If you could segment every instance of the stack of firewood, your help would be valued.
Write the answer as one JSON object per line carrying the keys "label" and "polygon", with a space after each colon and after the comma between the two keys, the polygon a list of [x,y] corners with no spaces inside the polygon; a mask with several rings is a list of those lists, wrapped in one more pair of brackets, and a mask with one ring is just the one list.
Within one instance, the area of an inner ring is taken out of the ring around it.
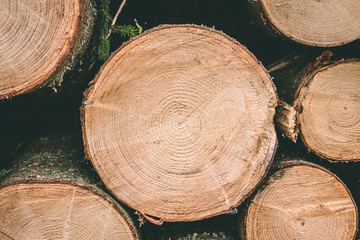
{"label": "stack of firewood", "polygon": [[[355,55],[360,49],[360,5],[357,0],[341,1],[251,1],[241,11],[248,17],[238,17],[246,27],[241,33],[245,38],[238,37],[198,24],[167,24],[149,28],[144,32],[136,20],[137,34],[120,46],[116,39],[110,44],[111,31],[135,31],[122,35],[134,36],[136,27],[118,26],[105,19],[116,10],[108,1],[70,0],[25,2],[17,0],[0,2],[0,34],[0,111],[2,115],[0,142],[1,146],[0,197],[0,239],[327,239],[356,239],[359,219],[357,204],[360,200],[360,150],[360,61]],[[272,56],[267,53],[254,55],[244,46],[252,46],[255,53],[261,51],[265,43],[283,56]],[[103,58],[110,49],[114,51],[104,63]],[[288,51],[293,46],[296,51]]]}

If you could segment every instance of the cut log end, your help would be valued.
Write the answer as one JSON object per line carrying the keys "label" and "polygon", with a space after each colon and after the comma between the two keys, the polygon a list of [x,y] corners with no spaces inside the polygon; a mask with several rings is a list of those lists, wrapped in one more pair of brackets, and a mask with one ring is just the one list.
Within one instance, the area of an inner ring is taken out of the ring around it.
{"label": "cut log end", "polygon": [[353,0],[343,1],[333,0],[329,1],[317,0],[310,1],[306,0],[302,0],[294,2],[290,2],[287,0],[274,1],[270,0],[259,0],[266,17],[275,28],[283,34],[291,39],[303,44],[326,47],[343,45],[360,38],[360,6],[358,0]]}
{"label": "cut log end", "polygon": [[0,238],[3,239],[116,239],[138,239],[126,213],[119,208],[110,200],[94,191],[78,186],[67,183],[53,183],[40,182],[36,183],[17,183],[0,187],[0,198],[3,202],[0,206]]}
{"label": "cut log end", "polygon": [[310,165],[304,162],[300,162],[286,167],[274,173],[252,200],[247,211],[246,223],[246,239],[255,239],[259,240],[264,239],[317,239],[332,240],[354,239],[357,231],[358,214],[356,206],[350,193],[344,184],[334,175],[326,170],[314,165]]}
{"label": "cut log end", "polygon": [[302,111],[299,115],[300,132],[303,141],[307,147],[316,153],[328,159],[343,161],[353,161],[360,160],[360,61],[350,60],[343,62],[339,62],[316,71],[309,78],[299,91],[298,96],[296,101],[301,103]]}
{"label": "cut log end", "polygon": [[0,99],[7,98],[39,88],[53,81],[61,81],[63,73],[69,66],[65,64],[68,60],[70,63],[77,53],[72,48],[76,45],[87,45],[79,38],[83,38],[82,19],[86,22],[91,19],[89,10],[90,6],[88,1],[74,0],[30,1],[10,0],[0,2],[0,20],[1,24],[0,31],[2,38],[0,50]]}
{"label": "cut log end", "polygon": [[189,25],[166,25],[154,29],[132,40],[114,53],[97,76],[94,84],[85,95],[83,127],[84,139],[87,153],[105,184],[120,200],[143,213],[168,221],[183,221],[198,220],[227,212],[242,201],[258,183],[266,173],[276,147],[276,136],[273,124],[273,117],[277,101],[274,87],[269,76],[253,55],[242,46],[224,34],[213,29]]}

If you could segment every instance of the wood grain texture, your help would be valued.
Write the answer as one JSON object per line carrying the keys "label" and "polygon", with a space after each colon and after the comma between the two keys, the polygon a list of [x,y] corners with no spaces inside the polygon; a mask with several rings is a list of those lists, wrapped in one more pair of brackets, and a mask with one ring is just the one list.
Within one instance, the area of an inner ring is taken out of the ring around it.
{"label": "wood grain texture", "polygon": [[141,212],[168,221],[186,221],[203,219],[226,212],[239,205],[264,176],[271,162],[277,143],[273,120],[277,98],[274,87],[267,72],[251,53],[234,40],[222,33],[213,29],[190,25],[164,25],[151,30],[127,43],[117,50],[102,68],[85,96],[83,111],[83,134],[86,152],[107,187],[118,199]]}
{"label": "wood grain texture", "polygon": [[24,182],[0,187],[0,198],[2,202],[0,209],[1,232],[11,239],[120,239],[136,239],[133,228],[129,223],[125,214],[111,200],[96,192],[86,188],[68,183],[55,183],[39,182],[28,183]]}
{"label": "wood grain texture", "polygon": [[284,133],[288,138],[294,142],[298,141],[297,140],[298,134],[299,132],[297,124],[297,120],[296,118],[298,113],[293,106],[290,105],[283,101],[280,101],[278,107],[276,111],[275,120],[277,126],[279,127],[280,131]]}
{"label": "wood grain texture", "polygon": [[64,72],[72,68],[75,60],[82,52],[86,47],[92,31],[93,21],[93,14],[89,0],[53,0],[49,1],[43,0],[36,1],[22,0],[4,0],[0,2],[0,95],[0,99],[7,98],[39,88],[49,84],[57,85],[61,83]]}
{"label": "wood grain texture", "polygon": [[353,161],[360,160],[360,155],[359,151],[360,147],[360,62],[355,60],[351,60],[334,64],[321,68],[310,75],[307,80],[300,89],[296,101],[300,103],[302,111],[299,115],[300,134],[305,145],[317,154],[329,159],[345,161]]}
{"label": "wood grain texture", "polygon": [[276,120],[280,129],[291,139],[295,142],[299,139],[305,147],[321,157],[331,161],[359,161],[360,157],[358,150],[360,147],[360,59],[343,59],[334,61],[330,61],[331,52],[326,51],[313,62],[308,62],[308,65],[294,63],[289,66],[276,70],[271,73],[277,86],[279,97],[287,101],[288,103],[277,109]]}
{"label": "wood grain texture", "polygon": [[297,42],[303,44],[322,47],[328,47],[339,46],[357,40],[360,36],[360,6],[357,0],[327,0],[329,1],[315,0],[311,1],[305,0],[280,0],[276,1],[272,0],[249,0],[250,4],[258,16],[258,22],[274,34]]}
{"label": "wood grain texture", "polygon": [[317,165],[295,159],[283,163],[280,169],[273,173],[267,180],[256,195],[251,200],[246,214],[245,221],[246,229],[245,233],[246,239],[275,239],[279,240],[284,239],[317,239],[336,240],[355,239],[357,230],[358,218],[358,214],[356,205],[349,191],[344,184],[336,175]]}
{"label": "wood grain texture", "polygon": [[35,137],[15,158],[12,165],[8,170],[0,172],[0,239],[108,239],[138,240],[140,237],[129,212],[105,191],[90,162],[85,160],[83,150],[80,127],[76,120],[79,113],[67,112],[58,114],[58,118],[51,122],[48,129],[44,129],[40,135]]}

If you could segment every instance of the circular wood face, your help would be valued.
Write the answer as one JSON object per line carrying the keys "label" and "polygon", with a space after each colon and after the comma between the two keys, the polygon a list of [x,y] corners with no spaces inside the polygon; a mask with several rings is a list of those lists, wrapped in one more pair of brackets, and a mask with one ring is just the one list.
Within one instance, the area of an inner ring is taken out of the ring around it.
{"label": "circular wood face", "polygon": [[51,183],[20,183],[10,185],[0,188],[0,198],[2,202],[0,205],[0,239],[95,239],[137,239],[134,232],[134,229],[127,218],[128,216],[118,208],[108,199],[87,189],[69,184]]}
{"label": "circular wood face", "polygon": [[343,1],[335,0],[260,0],[266,15],[269,20],[281,33],[294,40],[303,44],[315,46],[321,46],[325,47],[342,45],[360,38],[360,5],[358,0],[347,0]]}
{"label": "circular wood face", "polygon": [[360,61],[348,61],[350,62],[339,63],[321,70],[312,76],[301,90],[297,101],[301,102],[303,111],[299,116],[300,132],[304,142],[311,150],[320,155],[329,159],[346,161],[355,160],[360,160],[360,65]]}
{"label": "circular wood face", "polygon": [[0,98],[10,97],[30,90],[44,83],[54,72],[66,57],[73,44],[78,29],[80,10],[80,0],[3,0],[0,3],[0,67]]}
{"label": "circular wood face", "polygon": [[94,84],[86,94],[84,102],[84,139],[87,153],[105,184],[117,198],[141,212],[169,221],[184,221],[202,219],[228,211],[239,204],[252,190],[266,173],[276,147],[276,136],[273,124],[273,117],[277,99],[274,88],[269,76],[259,62],[242,46],[224,34],[212,29],[188,25],[170,25],[156,28],[134,39],[115,52],[98,74]]}
{"label": "circular wood face", "polygon": [[246,221],[246,239],[263,240],[296,239],[311,240],[315,239],[322,240],[335,240],[354,239],[357,227],[357,208],[349,192],[343,183],[331,173],[313,166],[300,165],[284,168],[273,174],[261,190],[256,195],[251,202],[248,209]]}

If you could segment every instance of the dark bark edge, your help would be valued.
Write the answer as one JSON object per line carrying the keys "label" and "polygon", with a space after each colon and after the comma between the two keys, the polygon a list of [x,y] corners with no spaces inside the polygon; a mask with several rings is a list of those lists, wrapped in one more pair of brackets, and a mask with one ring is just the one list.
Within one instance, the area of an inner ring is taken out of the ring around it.
{"label": "dark bark edge", "polygon": [[[128,45],[134,41],[145,36],[150,33],[155,32],[159,30],[171,28],[178,28],[185,27],[201,29],[216,33],[224,37],[234,44],[236,47],[240,48],[248,54],[261,68],[267,76],[271,85],[274,90],[276,98],[276,101],[278,104],[279,100],[276,90],[276,87],[271,78],[268,72],[259,60],[244,46],[237,41],[226,34],[218,30],[204,26],[202,26],[191,24],[163,24],[146,31],[143,33],[132,38],[126,42],[114,52],[102,66],[97,74],[93,80],[89,83],[89,87],[84,93],[84,98],[82,104],[80,108],[81,116],[81,120],[83,139],[85,158],[92,161],[94,167],[97,172],[97,167],[93,162],[92,157],[90,153],[90,148],[88,144],[86,134],[85,127],[85,106],[93,104],[92,102],[87,100],[92,92],[94,91],[94,86],[106,66],[114,57],[119,52]],[[251,195],[266,176],[272,164],[276,151],[278,144],[277,138],[273,151],[272,156],[267,167],[264,174],[257,185],[241,200],[236,204],[229,209],[224,211],[212,214],[202,219],[194,218],[184,220],[170,219],[160,219],[156,217],[149,215],[145,212],[140,212],[146,219],[151,220],[154,224],[159,223],[160,226],[164,222],[178,222],[195,221],[233,212],[233,210],[239,206]],[[122,203],[130,207],[132,205],[120,199],[117,199]],[[105,188],[112,194],[110,195],[116,196],[110,188]]]}
{"label": "dark bark edge", "polygon": [[63,58],[59,60],[60,65],[53,69],[51,71],[48,75],[46,75],[40,80],[26,88],[15,91],[9,92],[3,95],[0,95],[0,100],[4,99],[8,99],[18,95],[32,92],[36,91],[45,87],[52,87],[56,93],[56,87],[60,87],[63,80],[64,74],[74,69],[76,65],[79,61],[86,50],[89,44],[92,33],[93,32],[96,10],[93,1],[95,0],[79,0],[80,8],[80,13],[78,23],[78,27],[74,34],[74,36],[70,43],[71,46],[69,50],[64,56]]}
{"label": "dark bark edge", "polygon": [[89,185],[83,182],[65,181],[51,181],[27,180],[29,181],[25,181],[11,182],[0,186],[0,190],[7,187],[12,185],[25,184],[64,184],[73,186],[81,188],[86,190],[106,200],[126,221],[131,231],[132,235],[135,239],[140,239],[140,235],[138,231],[135,227],[135,223],[134,222],[128,213],[124,210],[122,206],[115,201],[112,197],[103,191],[99,188],[91,185]]}
{"label": "dark bark edge", "polygon": [[269,179],[275,175],[278,172],[283,169],[298,166],[307,166],[324,171],[335,178],[345,189],[349,196],[355,208],[356,213],[355,219],[356,217],[355,230],[354,235],[352,240],[355,240],[359,229],[359,215],[358,208],[354,199],[350,191],[343,181],[336,175],[327,169],[321,166],[311,162],[302,159],[296,156],[286,156],[274,162],[274,163],[271,169],[261,185],[259,187],[257,191],[246,201],[246,205],[244,209],[239,216],[239,232],[242,239],[245,240],[247,239],[246,225],[248,212],[247,213],[248,208],[251,203],[253,198],[256,196],[257,192],[261,192],[265,187],[271,183]]}

